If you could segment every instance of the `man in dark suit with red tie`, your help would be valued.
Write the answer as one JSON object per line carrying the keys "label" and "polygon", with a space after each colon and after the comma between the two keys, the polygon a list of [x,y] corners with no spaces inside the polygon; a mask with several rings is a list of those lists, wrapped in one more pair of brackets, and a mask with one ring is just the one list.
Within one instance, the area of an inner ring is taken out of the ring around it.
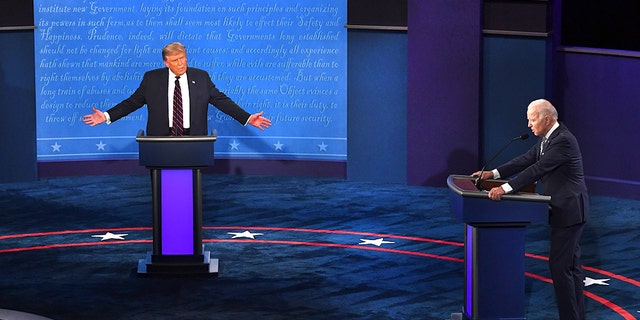
{"label": "man in dark suit with red tie", "polygon": [[237,121],[244,125],[249,124],[262,130],[271,126],[271,121],[263,116],[263,112],[250,114],[243,109],[222,92],[217,89],[206,71],[194,68],[187,68],[187,59],[185,47],[177,41],[164,47],[162,51],[162,55],[166,68],[152,70],[145,73],[139,87],[131,96],[105,112],[99,110],[93,107],[93,113],[83,116],[83,122],[92,126],[106,122],[111,123],[146,105],[148,117],[146,132],[148,136],[190,135],[207,135],[207,115],[208,105],[211,104]]}
{"label": "man in dark suit with red tie", "polygon": [[490,190],[488,195],[491,200],[500,200],[502,195],[519,190],[537,181],[541,182],[543,194],[551,196],[550,204],[549,223],[552,229],[550,245],[549,264],[559,311],[559,320],[585,319],[583,291],[583,279],[579,243],[589,212],[589,201],[584,176],[581,152],[577,140],[564,124],[559,123],[557,111],[549,101],[541,99],[530,102],[527,112],[528,126],[536,136],[540,138],[538,143],[525,153],[491,171],[477,172],[473,174],[485,179],[515,176],[508,183]]}

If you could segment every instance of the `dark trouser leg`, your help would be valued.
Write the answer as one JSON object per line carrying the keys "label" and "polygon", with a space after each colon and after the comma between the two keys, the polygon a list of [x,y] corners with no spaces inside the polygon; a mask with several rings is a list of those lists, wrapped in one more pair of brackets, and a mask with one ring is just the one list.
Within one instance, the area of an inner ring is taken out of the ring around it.
{"label": "dark trouser leg", "polygon": [[581,320],[585,318],[584,311],[583,282],[583,278],[580,259],[580,248],[579,243],[582,233],[584,227],[584,223],[568,227],[552,227],[550,257],[549,264],[558,306],[560,320]]}

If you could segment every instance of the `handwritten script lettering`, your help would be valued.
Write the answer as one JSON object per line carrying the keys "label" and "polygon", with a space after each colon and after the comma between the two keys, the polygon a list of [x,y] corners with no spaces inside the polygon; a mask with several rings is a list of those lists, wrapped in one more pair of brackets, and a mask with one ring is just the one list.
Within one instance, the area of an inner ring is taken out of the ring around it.
{"label": "handwritten script lettering", "polygon": [[[219,0],[207,2],[165,0],[166,1],[134,0],[123,3],[104,0],[36,0],[34,4],[36,23],[36,72],[38,137],[46,138],[65,136],[107,135],[125,131],[134,132],[146,125],[146,112],[136,113],[122,120],[122,124],[89,129],[78,120],[82,115],[90,112],[91,105],[105,110],[127,98],[136,90],[146,71],[164,67],[161,55],[162,46],[178,40],[187,47],[189,67],[205,69],[218,88],[251,113],[264,111],[274,125],[266,134],[281,137],[328,136],[346,137],[346,32],[344,28],[346,9],[345,0],[305,1],[262,1],[250,4],[233,0]],[[210,112],[210,126],[229,135],[244,135],[247,131],[228,117],[217,115],[218,110],[212,108]]]}

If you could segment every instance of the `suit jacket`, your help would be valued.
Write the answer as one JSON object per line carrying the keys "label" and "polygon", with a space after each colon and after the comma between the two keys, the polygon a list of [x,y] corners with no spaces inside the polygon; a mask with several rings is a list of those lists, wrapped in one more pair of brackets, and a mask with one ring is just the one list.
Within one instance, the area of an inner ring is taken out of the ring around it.
{"label": "suit jacket", "polygon": [[542,185],[542,194],[551,196],[549,222],[552,227],[563,227],[575,225],[586,221],[589,211],[589,201],[584,176],[581,152],[577,140],[563,123],[551,134],[543,149],[545,154],[539,156],[541,140],[524,154],[497,168],[501,176],[508,177],[519,174],[509,181],[510,186],[516,191],[539,180]]}
{"label": "suit jacket", "polygon": [[[147,136],[170,136],[169,118],[168,91],[169,71],[167,67],[146,72],[139,86],[131,96],[108,110],[112,122],[117,120],[146,105],[148,114],[146,132]],[[223,93],[216,88],[207,72],[203,70],[189,67],[186,73],[188,81],[190,104],[190,135],[208,135],[207,120],[208,105],[211,104],[244,125],[250,117],[249,113],[244,110]]]}

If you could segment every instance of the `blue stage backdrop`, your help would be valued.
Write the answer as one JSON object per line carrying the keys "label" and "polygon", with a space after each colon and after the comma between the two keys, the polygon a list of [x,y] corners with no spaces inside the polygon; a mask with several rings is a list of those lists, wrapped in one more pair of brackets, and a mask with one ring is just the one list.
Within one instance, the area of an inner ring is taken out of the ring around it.
{"label": "blue stage backdrop", "polygon": [[178,41],[187,46],[189,66],[208,70],[216,86],[250,112],[265,111],[265,116],[272,120],[273,126],[264,132],[240,125],[234,120],[212,107],[209,113],[209,128],[217,130],[216,155],[227,158],[310,159],[317,160],[346,161],[346,32],[344,28],[346,16],[346,0],[323,0],[319,1],[287,0],[239,1],[233,0],[187,1],[167,0],[162,1],[136,0],[117,2],[102,0],[34,0],[36,31],[35,44],[37,127],[37,149],[39,161],[56,161],[137,158],[137,146],[134,138],[138,130],[146,128],[146,112],[144,108],[112,124],[89,127],[81,122],[82,116],[91,112],[91,105],[104,111],[126,98],[137,88],[146,70],[164,67],[160,49],[169,42]]}

